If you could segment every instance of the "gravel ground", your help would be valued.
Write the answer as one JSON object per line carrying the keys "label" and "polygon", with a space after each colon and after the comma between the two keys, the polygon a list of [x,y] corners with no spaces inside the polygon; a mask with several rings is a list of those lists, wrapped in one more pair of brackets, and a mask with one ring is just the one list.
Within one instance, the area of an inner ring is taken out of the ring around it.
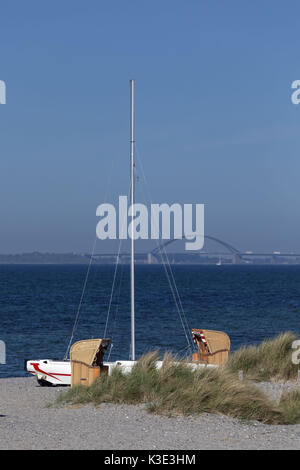
{"label": "gravel ground", "polygon": [[[180,417],[170,418],[149,414],[143,406],[116,405],[104,404],[96,408],[90,405],[81,406],[47,407],[48,403],[53,403],[60,392],[65,389],[56,387],[50,388],[38,386],[35,378],[18,378],[0,379],[0,449],[93,449],[116,450],[183,450],[220,449],[300,449],[300,424],[287,426],[264,425],[257,422],[242,423],[238,420],[219,415],[205,414],[195,417]],[[273,398],[278,399],[284,386],[280,384],[260,384]]]}

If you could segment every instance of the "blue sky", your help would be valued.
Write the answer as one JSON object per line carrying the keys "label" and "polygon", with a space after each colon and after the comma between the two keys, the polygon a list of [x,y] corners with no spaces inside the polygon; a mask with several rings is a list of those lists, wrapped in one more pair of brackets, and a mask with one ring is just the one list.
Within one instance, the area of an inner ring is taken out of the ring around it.
{"label": "blue sky", "polygon": [[[0,6],[0,77],[7,85],[7,105],[0,105],[0,253],[13,253],[33,251],[90,251],[95,237],[96,207],[103,202],[114,202],[118,194],[127,194],[129,173],[129,78],[136,80],[136,137],[138,154],[143,166],[152,202],[205,203],[205,232],[223,239],[244,250],[300,250],[299,187],[300,163],[300,107],[291,103],[291,83],[300,77],[299,44],[299,22],[300,6],[298,2],[209,0],[119,1],[54,1],[50,2],[30,1],[10,1]],[[141,172],[136,194],[142,202],[143,180]],[[107,249],[98,243],[98,251]]]}

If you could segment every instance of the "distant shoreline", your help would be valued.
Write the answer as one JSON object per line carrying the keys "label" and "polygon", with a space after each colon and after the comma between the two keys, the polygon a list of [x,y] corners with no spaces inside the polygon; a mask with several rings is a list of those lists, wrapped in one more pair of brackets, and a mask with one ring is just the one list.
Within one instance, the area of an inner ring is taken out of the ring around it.
{"label": "distant shoreline", "polygon": [[[21,261],[16,261],[6,262],[0,261],[0,265],[86,265],[90,264],[88,259],[85,261],[80,262],[78,261]],[[178,263],[172,263],[172,265],[196,265],[194,266],[203,265],[210,265],[214,267],[215,263],[196,263],[188,262],[182,263],[176,262]],[[93,264],[102,266],[107,265],[115,265],[115,262],[101,262],[93,261]],[[139,265],[150,265],[149,263],[139,262],[138,261],[134,264]],[[158,266],[162,265],[163,263],[156,262],[158,263],[152,263],[151,266],[157,265]],[[127,262],[123,262],[119,264],[128,265],[131,264]],[[223,266],[231,266],[231,263],[227,263]],[[265,265],[263,262],[261,265]]]}
{"label": "distant shoreline", "polygon": [[[279,265],[292,265],[290,266],[300,265],[300,259],[284,258],[284,257],[269,259],[261,256],[250,260],[243,258],[233,257],[229,254],[216,255],[214,254],[209,255],[205,253],[176,253],[172,252],[168,253],[168,261],[164,258],[163,262],[159,255],[152,255],[152,253],[143,253],[135,252],[135,265],[159,265],[167,263],[171,265],[218,266],[218,270],[225,266],[229,266],[233,265],[244,266],[248,265],[252,266]],[[89,265],[92,255],[88,253],[49,253],[34,252],[30,253],[8,254],[0,254],[0,265]],[[127,252],[119,254],[113,253],[98,253],[93,255],[92,260],[92,265],[115,265],[117,261],[119,264],[130,265],[130,258]]]}

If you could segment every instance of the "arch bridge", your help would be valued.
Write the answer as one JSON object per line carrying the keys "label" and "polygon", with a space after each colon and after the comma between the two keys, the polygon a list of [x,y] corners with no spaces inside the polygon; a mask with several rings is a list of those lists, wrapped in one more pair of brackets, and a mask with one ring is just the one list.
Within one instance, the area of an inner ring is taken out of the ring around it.
{"label": "arch bridge", "polygon": [[[228,243],[216,237],[208,235],[204,235],[204,239],[205,239],[213,241],[217,243],[228,250],[229,254],[233,255],[232,256],[232,263],[235,264],[240,263],[244,261],[242,258],[242,254],[239,250]],[[162,243],[151,251],[148,256],[148,259],[151,263],[151,259],[152,255],[156,260],[159,260],[162,252],[166,247],[167,246],[174,242],[180,240],[178,239],[169,239],[171,240],[167,240],[163,243]],[[181,240],[190,240],[190,238],[183,236]]]}

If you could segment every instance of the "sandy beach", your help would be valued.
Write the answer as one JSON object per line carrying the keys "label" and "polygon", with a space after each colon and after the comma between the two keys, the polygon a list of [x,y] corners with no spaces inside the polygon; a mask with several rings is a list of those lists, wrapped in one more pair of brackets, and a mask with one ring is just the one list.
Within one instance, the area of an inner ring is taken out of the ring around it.
{"label": "sandy beach", "polygon": [[[207,414],[185,417],[181,416],[169,418],[148,413],[144,405],[136,406],[104,404],[96,408],[91,405],[78,406],[48,407],[65,388],[54,387],[50,388],[38,386],[35,378],[28,377],[24,378],[6,378],[0,380],[0,449],[16,449],[41,450],[64,449],[68,450],[85,449],[124,450],[187,450],[220,449],[300,449],[300,424],[285,426],[266,425],[256,422],[245,422],[219,415]],[[262,385],[275,399],[279,392],[275,385]]]}

